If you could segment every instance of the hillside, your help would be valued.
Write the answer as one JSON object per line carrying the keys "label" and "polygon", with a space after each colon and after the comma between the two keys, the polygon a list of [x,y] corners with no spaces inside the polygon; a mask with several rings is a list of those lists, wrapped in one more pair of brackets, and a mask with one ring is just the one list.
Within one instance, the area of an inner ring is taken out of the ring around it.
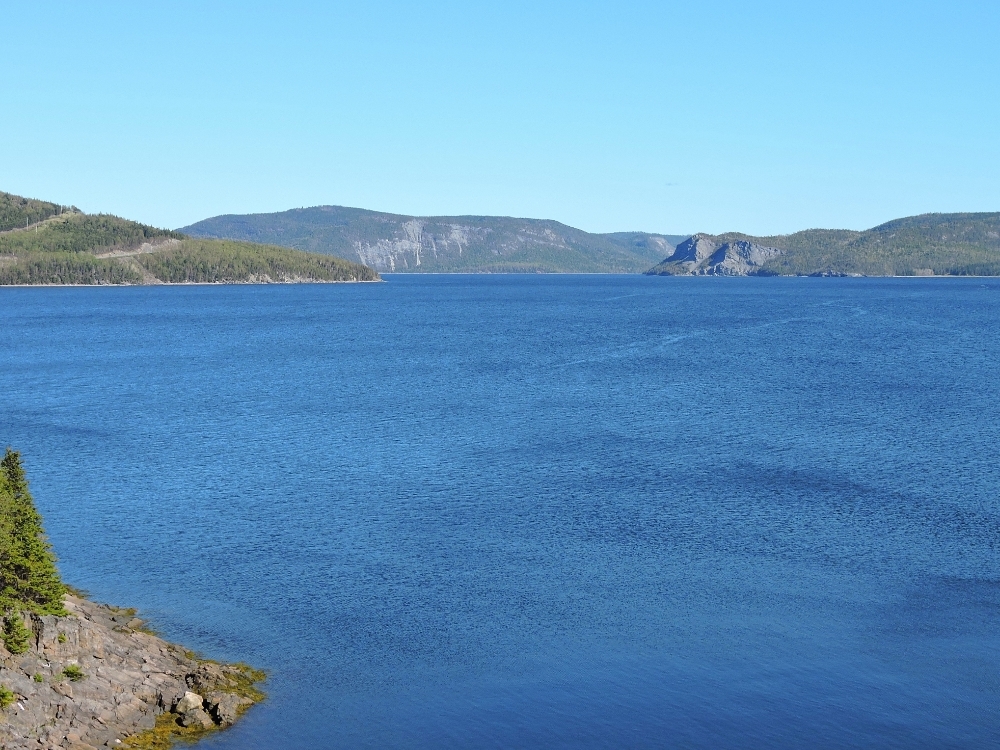
{"label": "hillside", "polygon": [[669,253],[684,236],[632,232],[603,235],[584,232],[555,221],[483,216],[433,217],[404,216],[336,206],[321,206],[268,214],[215,216],[179,230],[192,236],[261,242],[314,252],[341,256],[385,272],[530,272],[640,273]]}
{"label": "hillside", "polygon": [[[0,232],[0,285],[21,284],[145,284],[168,283],[237,283],[375,281],[379,277],[371,268],[336,257],[253,243],[191,238],[179,232],[158,229],[109,215],[87,215],[75,209],[65,210],[56,205],[3,194],[0,198],[0,216],[20,226]],[[28,229],[19,228],[27,217]]]}
{"label": "hillside", "polygon": [[756,237],[738,233],[718,235],[695,235],[679,245],[659,264],[646,273],[654,275],[853,275],[876,276],[941,275],[1000,275],[1000,213],[960,213],[956,214],[928,214],[894,220],[865,231],[813,229],[787,235]]}
{"label": "hillside", "polygon": [[25,198],[0,191],[0,232],[28,227],[53,216],[59,215],[68,210],[74,212],[79,211],[74,207],[65,207],[49,202]]}

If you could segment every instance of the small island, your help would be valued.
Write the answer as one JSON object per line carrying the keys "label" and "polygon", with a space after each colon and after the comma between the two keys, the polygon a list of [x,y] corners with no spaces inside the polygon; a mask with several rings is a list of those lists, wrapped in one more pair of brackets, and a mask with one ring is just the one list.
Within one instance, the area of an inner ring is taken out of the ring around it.
{"label": "small island", "polygon": [[8,750],[91,749],[106,747],[158,750],[170,747],[176,739],[191,740],[233,724],[245,710],[265,697],[256,686],[266,675],[244,664],[224,664],[200,658],[182,647],[164,641],[152,633],[134,610],[92,603],[62,583],[50,545],[45,541],[41,517],[36,510],[19,454],[8,448],[0,464],[0,610],[3,616],[0,651],[0,746]]}

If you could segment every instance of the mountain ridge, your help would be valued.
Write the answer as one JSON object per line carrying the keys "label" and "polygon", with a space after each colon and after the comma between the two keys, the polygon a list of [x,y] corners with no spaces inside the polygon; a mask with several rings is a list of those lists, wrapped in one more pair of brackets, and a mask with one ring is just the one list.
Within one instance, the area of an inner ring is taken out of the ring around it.
{"label": "mountain ridge", "polygon": [[645,273],[655,275],[815,275],[838,276],[955,275],[1000,275],[1000,213],[934,213],[894,219],[867,230],[809,229],[785,235],[754,236],[737,231],[718,234],[670,235],[639,231],[592,234],[553,220],[479,216],[418,217],[336,206],[317,206],[272,213],[222,215],[201,221],[178,230],[196,236],[255,241],[346,257],[385,272],[544,272]]}
{"label": "mountain ridge", "polygon": [[495,216],[412,216],[339,206],[318,206],[258,214],[227,214],[206,219],[178,230],[190,236],[263,242],[309,251],[338,255],[368,265],[381,272],[550,272],[641,273],[673,250],[675,244],[686,236],[636,232],[592,234],[553,220]]}

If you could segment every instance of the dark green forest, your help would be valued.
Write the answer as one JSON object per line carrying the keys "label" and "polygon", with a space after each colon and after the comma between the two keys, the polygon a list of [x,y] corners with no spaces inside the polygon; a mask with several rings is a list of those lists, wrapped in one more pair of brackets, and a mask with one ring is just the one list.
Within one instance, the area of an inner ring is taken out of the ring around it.
{"label": "dark green forest", "polygon": [[0,191],[0,232],[16,229],[20,229],[66,212],[79,212],[75,207],[63,207],[55,203],[25,198]]}
{"label": "dark green forest", "polygon": [[109,215],[90,215],[77,213],[64,215],[33,230],[9,232],[0,236],[0,255],[22,255],[53,252],[66,253],[90,253],[132,249],[146,242],[171,238],[183,239],[184,235],[167,230],[162,230]]}
{"label": "dark green forest", "polygon": [[825,270],[846,273],[859,273],[870,276],[888,275],[905,276],[931,272],[936,275],[1000,275],[1000,213],[964,213],[960,214],[929,214],[894,220],[862,232],[839,230],[810,230],[783,237],[759,238],[758,242],[789,250],[788,255],[777,258],[766,265],[778,273],[811,273]]}
{"label": "dark green forest", "polygon": [[101,259],[88,254],[59,252],[57,253],[28,255],[6,263],[0,258],[0,285],[26,284],[142,284],[143,276],[139,271],[114,259]]}
{"label": "dark green forest", "polygon": [[330,281],[375,281],[379,276],[370,268],[338,258],[279,247],[232,241],[188,239],[161,252],[135,256],[136,262],[158,280],[171,283],[217,283],[255,281],[286,281],[307,280]]}

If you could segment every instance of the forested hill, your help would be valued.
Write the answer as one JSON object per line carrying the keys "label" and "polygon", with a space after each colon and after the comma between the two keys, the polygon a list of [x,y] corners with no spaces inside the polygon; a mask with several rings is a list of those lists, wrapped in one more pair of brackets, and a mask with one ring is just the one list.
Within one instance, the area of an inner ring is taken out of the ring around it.
{"label": "forested hill", "polygon": [[674,251],[648,273],[664,275],[851,275],[878,276],[943,275],[1000,275],[1000,213],[954,213],[950,214],[927,214],[894,220],[865,231],[812,229],[787,235],[758,237],[737,233],[718,235],[698,234],[678,245]]}
{"label": "forested hill", "polygon": [[640,232],[593,234],[554,221],[486,216],[416,217],[334,206],[320,206],[267,214],[215,216],[179,230],[193,236],[261,242],[345,257],[384,272],[536,272],[641,273],[670,253],[686,235],[665,235]]}
{"label": "forested hill", "polygon": [[78,212],[75,207],[66,207],[50,202],[25,198],[4,192],[0,192],[0,232],[15,229],[26,228],[51,217],[64,213],[65,211]]}
{"label": "forested hill", "polygon": [[247,242],[205,240],[111,216],[85,214],[76,209],[5,194],[0,194],[0,219],[8,227],[0,233],[0,284],[145,284],[168,283],[258,283],[304,281],[378,281],[378,274],[371,268],[339,258]]}

